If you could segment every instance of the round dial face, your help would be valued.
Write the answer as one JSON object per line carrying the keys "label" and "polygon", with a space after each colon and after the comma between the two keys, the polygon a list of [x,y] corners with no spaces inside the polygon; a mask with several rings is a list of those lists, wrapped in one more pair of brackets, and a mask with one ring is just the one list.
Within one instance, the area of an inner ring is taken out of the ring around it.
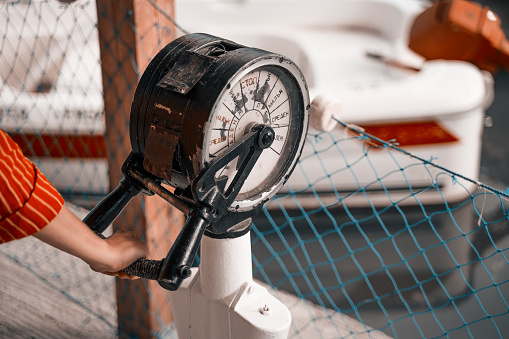
{"label": "round dial face", "polygon": [[[247,73],[228,87],[216,102],[216,109],[210,120],[210,125],[205,153],[209,161],[220,154],[244,135],[256,124],[263,124],[272,127],[275,133],[275,138],[270,148],[264,150],[245,182],[236,200],[244,200],[259,196],[268,191],[281,180],[291,163],[301,142],[303,126],[303,119],[302,94],[298,89],[293,77],[289,77],[286,71],[273,66],[261,66]],[[227,165],[216,176],[226,175],[232,180],[238,168],[239,157]]]}

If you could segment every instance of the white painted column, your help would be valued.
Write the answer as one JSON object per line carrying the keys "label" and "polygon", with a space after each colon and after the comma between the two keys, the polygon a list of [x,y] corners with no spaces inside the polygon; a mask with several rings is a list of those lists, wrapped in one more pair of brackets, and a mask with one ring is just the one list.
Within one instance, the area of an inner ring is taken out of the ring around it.
{"label": "white painted column", "polygon": [[238,291],[246,281],[252,281],[252,268],[251,251],[250,232],[240,237],[231,239],[216,239],[204,236],[201,243],[200,268],[200,280],[203,294],[208,298],[212,300],[218,300],[230,296]]}
{"label": "white painted column", "polygon": [[253,281],[250,239],[250,232],[240,237],[229,239],[216,239],[203,236],[201,244],[201,261],[199,269],[193,268],[191,278],[185,279],[178,291],[170,292],[171,303],[179,338],[206,339],[230,339],[234,338],[257,339],[280,339],[287,338],[291,322],[291,315],[287,307],[272,295],[268,293],[267,289]]}

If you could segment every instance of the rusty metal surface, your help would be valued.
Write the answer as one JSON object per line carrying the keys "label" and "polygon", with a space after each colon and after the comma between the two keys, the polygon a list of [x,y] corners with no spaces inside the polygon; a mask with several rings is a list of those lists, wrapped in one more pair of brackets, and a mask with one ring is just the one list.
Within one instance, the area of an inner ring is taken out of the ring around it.
{"label": "rusty metal surface", "polygon": [[191,52],[185,52],[176,63],[160,81],[157,86],[183,94],[187,94],[191,88],[193,88],[203,76],[216,59],[208,56]]}
{"label": "rusty metal surface", "polygon": [[155,124],[152,124],[146,142],[145,157],[144,155],[143,165],[144,169],[155,176],[162,179],[170,181],[172,173],[173,155],[179,141],[180,134],[174,131],[165,128]]}

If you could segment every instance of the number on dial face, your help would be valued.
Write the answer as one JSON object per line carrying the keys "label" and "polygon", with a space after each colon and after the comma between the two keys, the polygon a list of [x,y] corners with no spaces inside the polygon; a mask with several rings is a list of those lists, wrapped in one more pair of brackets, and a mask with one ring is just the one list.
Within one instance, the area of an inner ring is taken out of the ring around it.
{"label": "number on dial face", "polygon": [[[244,184],[240,193],[249,192],[257,188],[276,170],[280,156],[285,149],[286,142],[289,137],[288,133],[290,129],[290,98],[284,85],[277,76],[266,70],[258,69],[247,74],[220,98],[217,113],[212,122],[212,129],[209,144],[209,158],[212,159],[245,134],[255,124],[263,124],[271,126],[275,132],[275,139],[270,148],[263,151],[250,175]],[[237,168],[235,160],[225,167],[220,175],[227,175],[232,179]]]}

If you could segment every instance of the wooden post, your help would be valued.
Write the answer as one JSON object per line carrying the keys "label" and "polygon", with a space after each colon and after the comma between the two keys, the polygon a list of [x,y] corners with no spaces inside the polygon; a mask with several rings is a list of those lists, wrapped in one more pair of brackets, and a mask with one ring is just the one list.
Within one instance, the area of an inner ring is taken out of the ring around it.
{"label": "wooden post", "polygon": [[[122,177],[121,166],[131,150],[129,135],[129,117],[131,104],[139,78],[150,61],[162,47],[175,38],[176,28],[168,18],[174,16],[174,0],[97,0],[98,21],[105,106],[106,134],[105,138],[108,154],[109,176],[111,188],[116,187]],[[163,289],[155,282],[141,279],[133,281],[117,280],[118,327],[121,337],[151,337],[172,321],[171,313],[167,297],[169,292]],[[160,198],[139,196],[132,201],[114,224],[114,230],[135,230],[149,245],[149,258],[156,259],[164,258],[184,222],[183,216]]]}

